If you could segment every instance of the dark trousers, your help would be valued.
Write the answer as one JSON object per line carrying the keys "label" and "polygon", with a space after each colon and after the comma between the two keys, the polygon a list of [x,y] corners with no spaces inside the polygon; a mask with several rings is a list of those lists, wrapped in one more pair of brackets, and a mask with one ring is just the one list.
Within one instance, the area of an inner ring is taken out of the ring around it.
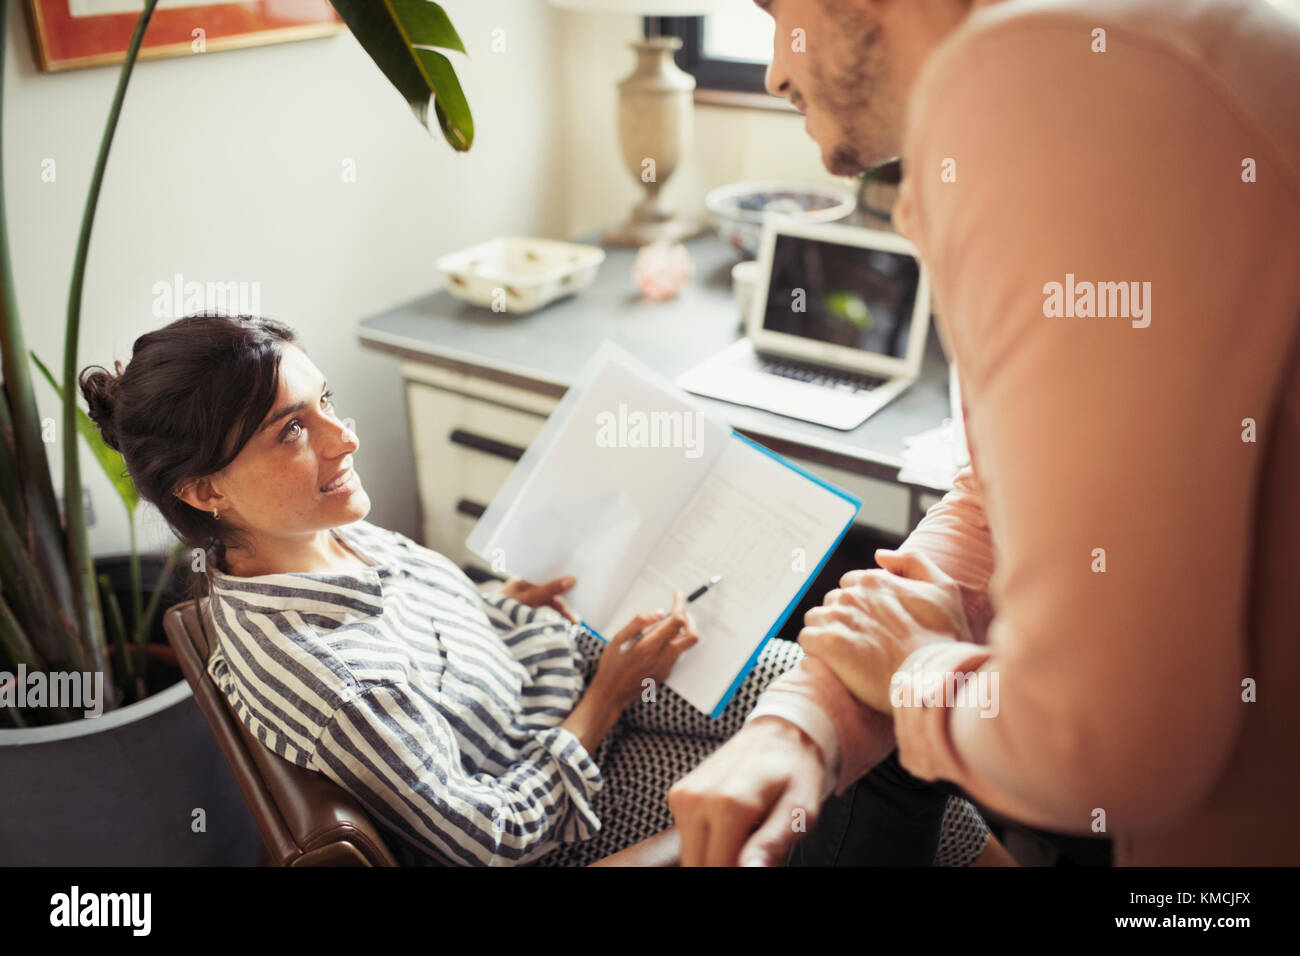
{"label": "dark trousers", "polygon": [[828,798],[813,829],[790,851],[789,866],[931,866],[937,851],[943,817],[950,794],[961,792],[948,783],[922,781],[901,768],[896,750],[842,794]]}
{"label": "dark trousers", "polygon": [[[896,750],[841,795],[828,798],[814,827],[789,853],[789,866],[931,866],[937,849],[947,801],[953,795],[970,799],[959,786],[943,781],[924,782],[901,767]],[[974,802],[996,835],[1003,826],[1023,832],[1050,848],[1056,866],[1111,866],[1112,846],[1109,839],[1089,838],[1051,832],[1006,820]]]}

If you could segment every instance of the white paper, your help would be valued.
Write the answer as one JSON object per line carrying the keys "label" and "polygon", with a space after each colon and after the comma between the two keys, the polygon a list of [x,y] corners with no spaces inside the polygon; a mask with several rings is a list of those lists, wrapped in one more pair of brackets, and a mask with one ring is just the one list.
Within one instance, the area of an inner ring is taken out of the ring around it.
{"label": "white paper", "polygon": [[688,606],[701,640],[679,658],[666,684],[697,708],[709,714],[855,514],[856,506],[850,501],[820,487],[776,459],[736,438],[662,540],[601,633],[608,637],[639,612],[667,607],[675,588],[686,596],[719,573],[724,580]]}
{"label": "white paper", "polygon": [[[571,574],[578,585],[564,596],[567,603],[607,640],[639,613],[669,608],[675,588],[687,595],[719,573],[724,580],[688,607],[701,635],[700,643],[680,657],[666,684],[700,710],[710,714],[856,513],[856,503],[827,489],[735,435],[730,428],[702,412],[682,392],[613,345],[605,343],[580,375],[468,538],[469,548],[507,573],[539,583]],[[663,429],[659,433],[677,441],[646,444],[647,432],[634,429],[635,415],[690,416],[691,428]]]}
{"label": "white paper", "polygon": [[899,481],[939,489],[952,489],[956,475],[963,466],[962,457],[965,447],[959,440],[958,431],[952,420],[946,419],[941,425],[922,433],[904,439],[905,449],[899,474]]}
{"label": "white paper", "polygon": [[[564,400],[530,448],[511,477],[469,537],[467,546],[486,560],[518,576],[538,583],[573,574],[579,583],[564,599],[590,621],[603,621],[623,595],[662,535],[733,438],[729,428],[701,412],[684,395],[618,348],[608,344],[599,351],[574,387],[580,392]],[[658,416],[658,433],[637,434],[631,427],[621,436],[619,424],[635,425],[635,414]],[[681,439],[677,444],[637,447],[627,442],[608,443],[612,418],[614,438]]]}

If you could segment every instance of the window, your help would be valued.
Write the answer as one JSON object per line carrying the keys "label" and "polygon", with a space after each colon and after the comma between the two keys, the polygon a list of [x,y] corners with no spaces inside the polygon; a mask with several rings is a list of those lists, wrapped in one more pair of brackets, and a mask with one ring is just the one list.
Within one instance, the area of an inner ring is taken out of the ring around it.
{"label": "window", "polygon": [[645,17],[645,36],[670,35],[679,37],[684,43],[676,55],[677,66],[696,77],[697,89],[765,94],[765,74],[772,52],[775,24],[772,18],[754,5],[737,5],[733,11],[700,17]]}

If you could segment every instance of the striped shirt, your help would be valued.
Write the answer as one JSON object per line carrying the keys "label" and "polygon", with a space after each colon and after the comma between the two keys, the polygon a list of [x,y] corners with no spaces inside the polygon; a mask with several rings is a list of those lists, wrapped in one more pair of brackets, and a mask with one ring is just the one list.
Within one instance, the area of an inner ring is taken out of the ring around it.
{"label": "striped shirt", "polygon": [[256,739],[287,760],[326,775],[356,797],[382,824],[441,861],[456,865],[513,865],[533,861],[561,843],[588,839],[601,827],[590,800],[604,786],[600,770],[574,734],[560,726],[584,691],[580,657],[567,621],[550,608],[533,609],[504,596],[481,593],[453,562],[399,534],[362,521],[331,531],[371,566],[342,572],[273,574],[249,577],[212,573],[212,608],[217,637],[207,670]]}

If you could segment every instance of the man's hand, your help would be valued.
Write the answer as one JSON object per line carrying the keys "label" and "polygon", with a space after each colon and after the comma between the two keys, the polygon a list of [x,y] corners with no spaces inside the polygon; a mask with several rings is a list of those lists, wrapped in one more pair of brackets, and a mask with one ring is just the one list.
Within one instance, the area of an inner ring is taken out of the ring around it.
{"label": "man's hand", "polygon": [[883,713],[890,713],[890,679],[910,653],[927,643],[971,639],[958,584],[924,555],[883,550],[875,552],[880,569],[847,572],[841,580],[841,588],[827,593],[823,605],[808,612],[798,641],[807,653],[826,664],[858,700]]}
{"label": "man's hand", "polygon": [[802,730],[780,717],[756,717],[668,791],[668,802],[681,834],[681,863],[685,866],[783,865],[793,844],[811,828],[819,812],[824,770],[820,749]]}
{"label": "man's hand", "polygon": [[558,595],[568,591],[576,585],[576,578],[566,577],[553,580],[543,585],[536,585],[518,578],[510,578],[501,586],[501,593],[506,596],[532,607],[548,606],[558,611],[571,622],[579,624],[579,619]]}

